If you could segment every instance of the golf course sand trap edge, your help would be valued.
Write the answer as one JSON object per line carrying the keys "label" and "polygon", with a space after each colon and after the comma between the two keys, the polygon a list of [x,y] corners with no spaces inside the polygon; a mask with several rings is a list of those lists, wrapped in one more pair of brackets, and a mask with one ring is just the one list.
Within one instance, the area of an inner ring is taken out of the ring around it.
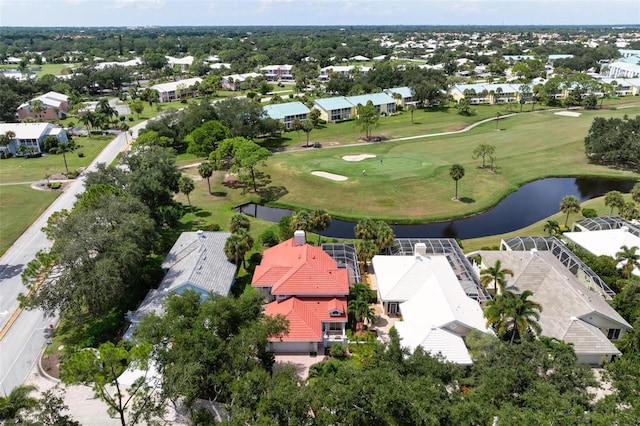
{"label": "golf course sand trap edge", "polygon": [[355,162],[362,161],[369,158],[374,158],[377,156],[373,154],[360,154],[358,155],[347,155],[342,157],[342,159],[346,161]]}
{"label": "golf course sand trap edge", "polygon": [[557,115],[571,117],[580,117],[581,114],[576,112],[568,111],[562,111],[560,112],[556,112],[553,114]]}
{"label": "golf course sand trap edge", "polygon": [[348,177],[331,173],[327,172],[319,171],[312,171],[311,174],[316,176],[321,177],[335,181],[344,181],[348,180]]}

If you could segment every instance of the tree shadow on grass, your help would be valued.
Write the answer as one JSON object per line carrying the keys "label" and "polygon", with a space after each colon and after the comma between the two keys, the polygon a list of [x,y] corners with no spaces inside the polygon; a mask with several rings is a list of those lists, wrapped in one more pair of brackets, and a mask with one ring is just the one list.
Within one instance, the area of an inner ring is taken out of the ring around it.
{"label": "tree shadow on grass", "polygon": [[194,210],[195,214],[195,216],[200,217],[209,217],[212,215],[211,212],[207,211],[201,209],[196,207]]}
{"label": "tree shadow on grass", "polygon": [[288,194],[290,192],[283,186],[266,186],[268,187],[261,188],[258,192],[264,202],[274,201]]}
{"label": "tree shadow on grass", "polygon": [[460,200],[458,201],[469,204],[471,203],[475,203],[476,201],[475,199],[468,197],[462,197],[458,199]]}
{"label": "tree shadow on grass", "polygon": [[224,197],[228,194],[227,193],[226,191],[213,191],[212,190],[211,195],[218,197]]}

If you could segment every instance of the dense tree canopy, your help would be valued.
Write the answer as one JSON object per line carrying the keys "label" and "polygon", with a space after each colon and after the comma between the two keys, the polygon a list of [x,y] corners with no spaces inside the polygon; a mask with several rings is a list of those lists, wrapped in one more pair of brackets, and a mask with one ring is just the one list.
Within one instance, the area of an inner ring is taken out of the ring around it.
{"label": "dense tree canopy", "polygon": [[593,122],[585,139],[585,151],[589,160],[595,163],[606,164],[610,164],[637,169],[640,162],[640,115],[633,118],[626,117],[622,118],[611,118],[607,119],[600,117],[596,117]]}

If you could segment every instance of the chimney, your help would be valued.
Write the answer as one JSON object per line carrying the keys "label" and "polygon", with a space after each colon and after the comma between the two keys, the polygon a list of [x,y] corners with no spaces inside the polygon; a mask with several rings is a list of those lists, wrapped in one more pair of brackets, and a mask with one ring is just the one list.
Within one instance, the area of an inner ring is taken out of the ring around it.
{"label": "chimney", "polygon": [[629,228],[627,226],[623,226],[620,228],[622,231],[623,232],[629,232]]}
{"label": "chimney", "polygon": [[424,257],[428,256],[427,255],[426,244],[424,243],[417,243],[415,246],[415,255],[420,255]]}
{"label": "chimney", "polygon": [[301,230],[296,230],[294,233],[294,246],[301,246],[305,244],[306,242],[305,235],[305,231]]}

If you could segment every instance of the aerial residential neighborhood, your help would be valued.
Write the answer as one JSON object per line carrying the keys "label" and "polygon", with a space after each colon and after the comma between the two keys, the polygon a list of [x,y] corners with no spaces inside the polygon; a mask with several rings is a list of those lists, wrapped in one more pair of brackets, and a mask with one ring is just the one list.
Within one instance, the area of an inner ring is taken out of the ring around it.
{"label": "aerial residential neighborhood", "polygon": [[[209,26],[21,27],[0,28],[0,261],[0,422],[34,424],[294,424],[298,425],[539,424],[637,424],[640,338],[640,27],[633,25],[391,25]],[[259,10],[281,7],[264,3]]]}

